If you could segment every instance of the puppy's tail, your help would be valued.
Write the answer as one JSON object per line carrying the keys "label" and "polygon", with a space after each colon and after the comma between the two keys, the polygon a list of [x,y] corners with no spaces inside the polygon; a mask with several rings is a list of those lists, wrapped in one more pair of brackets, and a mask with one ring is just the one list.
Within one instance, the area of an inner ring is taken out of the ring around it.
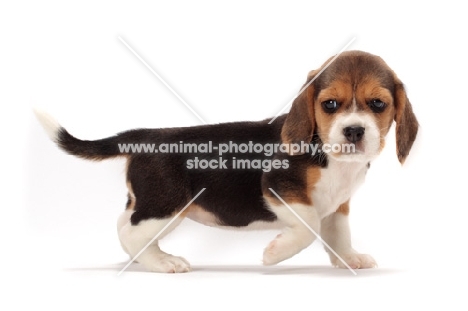
{"label": "puppy's tail", "polygon": [[53,118],[48,114],[38,109],[34,109],[34,113],[50,138],[62,149],[66,152],[72,155],[91,160],[102,160],[118,156],[122,156],[126,154],[119,150],[119,135],[103,139],[92,141],[81,140],[74,137]]}

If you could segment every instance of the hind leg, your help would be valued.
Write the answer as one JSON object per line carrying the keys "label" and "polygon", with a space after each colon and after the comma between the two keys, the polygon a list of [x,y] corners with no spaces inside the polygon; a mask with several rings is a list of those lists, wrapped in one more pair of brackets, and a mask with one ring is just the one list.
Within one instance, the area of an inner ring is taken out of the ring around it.
{"label": "hind leg", "polygon": [[149,154],[136,155],[129,160],[127,167],[127,180],[128,196],[127,209],[119,220],[119,238],[124,249],[132,258],[140,263],[149,271],[171,273],[190,271],[190,265],[184,258],[171,255],[162,251],[157,242],[172,231],[183,220],[183,215],[173,219],[192,199],[192,194],[190,190],[190,183],[183,168],[183,162],[179,163],[180,159],[171,155],[170,156]]}
{"label": "hind leg", "polygon": [[[153,272],[174,273],[186,272],[190,271],[190,265],[184,258],[171,255],[164,252],[159,248],[158,241],[173,230],[183,219],[180,215],[170,226],[165,229],[164,228],[174,217],[168,217],[161,219],[152,218],[140,221],[137,225],[132,224],[130,218],[134,211],[130,210],[126,210],[120,217],[118,221],[118,232],[120,241],[123,249],[130,255],[132,259],[138,256],[135,261],[139,262],[148,270]],[[152,241],[156,235],[157,237],[154,241]],[[143,248],[143,252],[139,254]]]}
{"label": "hind leg", "polygon": [[132,214],[134,211],[133,210],[129,210],[127,209],[120,215],[117,221],[117,231],[119,238],[120,243],[123,250],[129,255],[130,255],[129,251],[128,250],[122,241],[121,234],[121,229],[129,223],[130,223],[130,218]]}

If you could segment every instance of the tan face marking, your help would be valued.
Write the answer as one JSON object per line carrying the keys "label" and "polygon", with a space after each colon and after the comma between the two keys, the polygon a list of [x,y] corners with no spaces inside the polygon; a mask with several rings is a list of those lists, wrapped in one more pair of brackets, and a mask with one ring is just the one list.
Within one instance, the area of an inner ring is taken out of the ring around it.
{"label": "tan face marking", "polygon": [[[373,116],[378,127],[380,131],[381,140],[380,144],[382,149],[384,145],[384,138],[388,132],[393,120],[395,112],[393,96],[389,90],[381,86],[379,81],[376,79],[370,79],[361,85],[356,89],[356,97],[358,100],[359,106],[363,111],[367,111],[369,113]],[[380,113],[374,113],[371,109],[367,104],[371,99],[379,99],[385,103],[386,107],[384,111]]]}
{"label": "tan face marking", "polygon": [[[333,81],[325,88],[320,91],[314,104],[317,131],[321,138],[323,143],[330,144],[345,144],[349,143],[342,133],[345,128],[351,126],[359,126],[365,129],[364,139],[355,145],[356,149],[362,153],[363,160],[371,160],[380,153],[385,143],[384,139],[392,123],[395,111],[392,94],[388,89],[382,86],[379,79],[370,74],[356,82],[353,86],[351,77],[343,77],[338,80]],[[374,112],[368,104],[373,100],[379,100],[385,103],[385,109],[381,112]],[[322,103],[331,100],[336,101],[339,107],[332,113],[323,110]],[[359,158],[350,158],[348,153],[344,152],[336,152],[331,155],[337,158],[356,160]]]}
{"label": "tan face marking", "polygon": [[330,114],[325,112],[322,107],[322,102],[329,100],[335,100],[339,103],[342,103],[342,105],[337,112],[342,111],[348,106],[352,103],[353,92],[351,84],[343,80],[337,80],[332,82],[330,86],[320,92],[318,95],[314,106],[316,123],[317,127],[317,132],[321,138],[324,143],[328,143],[329,139],[329,135],[331,126],[333,122],[336,117],[337,113]]}

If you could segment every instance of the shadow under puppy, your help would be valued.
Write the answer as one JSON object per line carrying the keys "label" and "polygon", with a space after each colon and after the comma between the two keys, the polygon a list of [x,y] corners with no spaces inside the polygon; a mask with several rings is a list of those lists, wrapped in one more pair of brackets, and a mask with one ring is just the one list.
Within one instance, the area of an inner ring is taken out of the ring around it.
{"label": "shadow under puppy", "polygon": [[[158,241],[171,231],[186,217],[209,226],[252,229],[277,228],[283,231],[264,249],[263,260],[264,265],[272,265],[289,258],[311,244],[317,238],[310,229],[321,235],[334,252],[327,249],[332,264],[339,267],[372,268],[377,264],[371,256],[359,253],[352,248],[348,220],[350,197],[363,182],[370,163],[383,149],[385,137],[394,120],[396,124],[396,148],[399,161],[404,162],[417,135],[418,124],[402,83],[381,58],[362,51],[343,52],[321,75],[316,75],[331,59],[317,70],[310,72],[304,85],[305,89],[296,98],[289,113],[281,116],[269,124],[270,119],[256,122],[239,122],[180,128],[130,130],[109,138],[93,141],[79,140],[70,134],[53,119],[43,112],[36,112],[38,118],[53,141],[67,153],[90,160],[102,160],[114,157],[127,157],[127,172],[128,200],[125,210],[118,220],[118,234],[123,248],[133,259],[156,235],[160,235],[135,259],[152,272],[185,272],[190,270],[190,264],[183,258],[164,253],[158,246]],[[219,152],[203,152],[193,149],[189,152],[166,153],[153,151],[145,152],[121,148],[126,144],[148,144],[156,146],[171,144],[208,144],[212,146],[240,144],[283,145],[287,152],[259,153],[228,150],[219,158]],[[302,144],[316,146],[315,152],[290,147]],[[247,167],[256,160],[263,164],[269,163],[269,167]],[[202,169],[194,164],[218,163],[209,169]],[[182,210],[181,214],[162,233],[161,230]],[[352,146],[352,152],[334,146]],[[203,188],[207,189],[189,204]],[[243,167],[238,167],[240,158],[243,162]],[[306,222],[309,228],[302,223],[301,219]]]}

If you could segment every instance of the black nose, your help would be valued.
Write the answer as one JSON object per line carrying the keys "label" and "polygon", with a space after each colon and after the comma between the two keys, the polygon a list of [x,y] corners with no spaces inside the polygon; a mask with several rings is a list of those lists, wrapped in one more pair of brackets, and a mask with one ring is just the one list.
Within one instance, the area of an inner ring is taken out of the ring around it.
{"label": "black nose", "polygon": [[350,127],[346,127],[343,129],[343,133],[346,138],[349,142],[355,143],[361,140],[364,135],[365,129],[364,127],[356,126],[348,126]]}

